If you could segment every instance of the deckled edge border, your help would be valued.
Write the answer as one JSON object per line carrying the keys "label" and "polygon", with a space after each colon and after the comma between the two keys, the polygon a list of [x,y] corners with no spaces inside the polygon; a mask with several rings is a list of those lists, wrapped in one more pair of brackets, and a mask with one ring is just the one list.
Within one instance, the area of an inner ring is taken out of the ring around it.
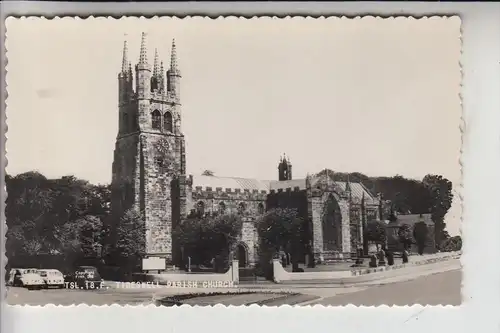
{"label": "deckled edge border", "polygon": [[[457,192],[460,200],[461,213],[460,217],[462,231],[464,220],[463,173],[463,154],[466,131],[466,125],[464,115],[462,90],[464,75],[462,66],[463,48],[463,20],[459,13],[419,15],[375,15],[371,14],[341,15],[252,15],[248,16],[228,13],[224,15],[206,15],[200,14],[178,15],[142,15],[138,16],[130,15],[115,16],[111,15],[43,15],[39,16],[31,15],[11,15],[5,16],[1,26],[1,34],[4,40],[2,54],[2,84],[5,88],[1,89],[1,105],[2,135],[1,146],[3,153],[1,157],[2,169],[2,176],[0,182],[2,188],[0,197],[1,219],[2,223],[0,225],[1,235],[0,280],[3,300],[7,295],[7,290],[5,286],[5,271],[8,260],[5,250],[7,227],[5,213],[7,194],[5,181],[6,169],[8,163],[6,146],[8,128],[7,121],[8,87],[7,81],[8,71],[7,29],[6,24],[7,19],[39,19],[52,20],[75,19],[85,20],[94,19],[112,19],[116,20],[127,19],[135,19],[144,20],[165,18],[184,19],[243,19],[247,20],[264,18],[283,19],[327,19],[331,18],[346,19],[364,19],[368,18],[383,19],[411,19],[415,20],[434,19],[445,19],[458,18],[460,22],[459,37],[460,45],[459,68],[460,66],[459,98],[461,114],[460,119],[461,144],[459,160],[461,179]],[[464,286],[463,254],[460,259],[462,268],[461,295],[462,302],[461,306],[445,305],[427,305],[417,304],[401,306],[396,305],[358,306],[351,304],[340,306],[309,305],[299,306],[284,305],[276,306],[257,305],[239,306],[217,304],[208,306],[188,305],[175,306],[172,308],[201,308],[205,307],[214,308],[318,308],[339,308],[348,310],[354,308],[368,309],[375,308],[419,308],[423,311],[427,307],[446,309],[455,309],[463,306],[465,301]],[[119,304],[91,305],[84,303],[74,303],[70,305],[59,305],[48,303],[42,306],[20,305],[12,305],[2,302],[2,306],[7,305],[11,307],[78,307],[104,307],[159,308],[163,307],[152,304],[146,305],[123,305]]]}

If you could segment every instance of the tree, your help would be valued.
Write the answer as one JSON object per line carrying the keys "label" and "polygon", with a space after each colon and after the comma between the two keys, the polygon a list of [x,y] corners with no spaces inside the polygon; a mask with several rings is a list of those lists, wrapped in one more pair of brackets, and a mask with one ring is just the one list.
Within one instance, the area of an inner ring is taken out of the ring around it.
{"label": "tree", "polygon": [[452,204],[453,197],[452,184],[449,180],[439,175],[429,175],[424,176],[423,183],[430,194],[432,204],[430,210],[432,215],[432,219],[435,225],[435,240],[436,246],[439,246],[444,238],[444,231],[446,226],[444,219]]}
{"label": "tree", "polygon": [[410,225],[408,224],[404,224],[399,227],[398,232],[398,237],[400,242],[403,246],[405,250],[409,250],[414,241],[412,235],[412,230]]}
{"label": "tree", "polygon": [[207,176],[214,176],[214,172],[210,170],[204,170],[202,174],[202,175]]}
{"label": "tree", "polygon": [[78,239],[81,248],[81,252],[84,257],[98,257],[101,255],[100,251],[102,247],[104,235],[103,230],[103,223],[97,216],[88,215],[84,217],[79,219],[75,223],[78,234]]}
{"label": "tree", "polygon": [[219,259],[219,263],[220,269],[225,269],[228,262],[230,253],[239,239],[243,227],[243,223],[240,215],[234,214],[224,214],[222,215],[208,214],[201,215],[198,211],[192,211],[187,218],[182,221],[173,231],[174,238],[178,240],[179,244],[184,250],[184,257],[191,257],[193,264],[207,264],[214,258]]}
{"label": "tree", "polygon": [[385,245],[387,238],[386,231],[386,227],[383,221],[371,221],[369,222],[368,222],[364,231],[364,236],[367,242],[374,242],[377,246],[381,245]]}
{"label": "tree", "polygon": [[422,255],[424,252],[425,247],[428,239],[428,235],[429,231],[427,225],[423,222],[419,222],[414,225],[413,236],[416,242],[419,254]]}
{"label": "tree", "polygon": [[304,220],[298,214],[298,210],[287,208],[275,208],[266,212],[258,221],[257,226],[260,244],[259,245],[261,254],[267,257],[263,260],[267,261],[268,257],[274,253],[279,253],[280,249],[291,253],[293,270],[298,270],[298,255],[303,242]]}
{"label": "tree", "polygon": [[127,266],[127,271],[139,269],[140,265],[140,260],[144,257],[146,249],[145,246],[145,240],[146,232],[145,225],[142,213],[135,209],[128,209],[120,219],[117,228],[116,254],[118,255],[120,262]]}

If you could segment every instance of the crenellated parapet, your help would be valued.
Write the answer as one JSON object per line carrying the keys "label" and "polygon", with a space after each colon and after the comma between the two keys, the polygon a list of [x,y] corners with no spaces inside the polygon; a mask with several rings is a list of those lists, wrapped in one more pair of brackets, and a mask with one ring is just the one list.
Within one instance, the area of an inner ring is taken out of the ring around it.
{"label": "crenellated parapet", "polygon": [[214,188],[210,187],[195,186],[192,189],[193,200],[199,198],[221,199],[226,200],[232,200],[255,201],[265,201],[266,198],[269,192],[264,190],[251,190],[247,189],[231,188],[224,188],[218,187]]}
{"label": "crenellated parapet", "polygon": [[289,192],[300,192],[304,190],[299,187],[300,186],[298,186],[292,187],[288,187],[276,189],[271,189],[269,192],[269,194],[273,194]]}

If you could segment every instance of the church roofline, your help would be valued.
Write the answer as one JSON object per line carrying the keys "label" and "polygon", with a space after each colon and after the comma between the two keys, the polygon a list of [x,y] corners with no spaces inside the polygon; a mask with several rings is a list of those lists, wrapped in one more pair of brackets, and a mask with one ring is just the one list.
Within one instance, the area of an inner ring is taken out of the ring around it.
{"label": "church roofline", "polygon": [[[193,178],[192,189],[198,191],[236,193],[259,193],[264,194],[306,190],[306,178],[287,180],[283,181],[275,180],[262,180],[251,178],[202,175],[189,175]],[[352,196],[361,199],[363,192],[365,193],[365,200],[368,199],[368,203],[375,201],[375,196],[360,182],[350,181]],[[335,181],[334,183],[340,185],[344,190],[346,182]]]}

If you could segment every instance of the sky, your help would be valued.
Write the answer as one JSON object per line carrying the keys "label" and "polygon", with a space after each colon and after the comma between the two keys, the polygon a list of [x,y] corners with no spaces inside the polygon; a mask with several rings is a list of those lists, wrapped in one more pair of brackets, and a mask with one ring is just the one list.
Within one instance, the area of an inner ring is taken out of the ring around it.
{"label": "sky", "polygon": [[[209,168],[217,175],[277,180],[277,167],[281,154],[286,153],[291,158],[294,179],[328,168],[343,172],[361,172],[370,176],[390,176],[398,174],[419,180],[428,173],[444,175],[458,187],[461,179],[459,160],[461,143],[460,62],[460,18],[434,18],[417,20],[412,18],[383,19],[371,17],[359,19],[334,18],[242,19],[237,18],[211,19],[193,18],[119,19],[103,18],[78,19],[68,18],[49,20],[37,18],[7,20],[8,93],[7,108],[7,172],[13,175],[35,169],[50,178],[71,175],[97,183],[109,183],[118,122],[118,74],[121,69],[123,42],[127,38],[130,58],[133,65],[138,61],[141,33],[147,32],[148,58],[152,64],[156,47],[164,64],[169,65],[171,41],[175,37],[181,80],[182,128],[186,138],[187,172],[196,175]],[[453,215],[451,233],[459,232],[460,206],[456,199],[449,215]]]}

